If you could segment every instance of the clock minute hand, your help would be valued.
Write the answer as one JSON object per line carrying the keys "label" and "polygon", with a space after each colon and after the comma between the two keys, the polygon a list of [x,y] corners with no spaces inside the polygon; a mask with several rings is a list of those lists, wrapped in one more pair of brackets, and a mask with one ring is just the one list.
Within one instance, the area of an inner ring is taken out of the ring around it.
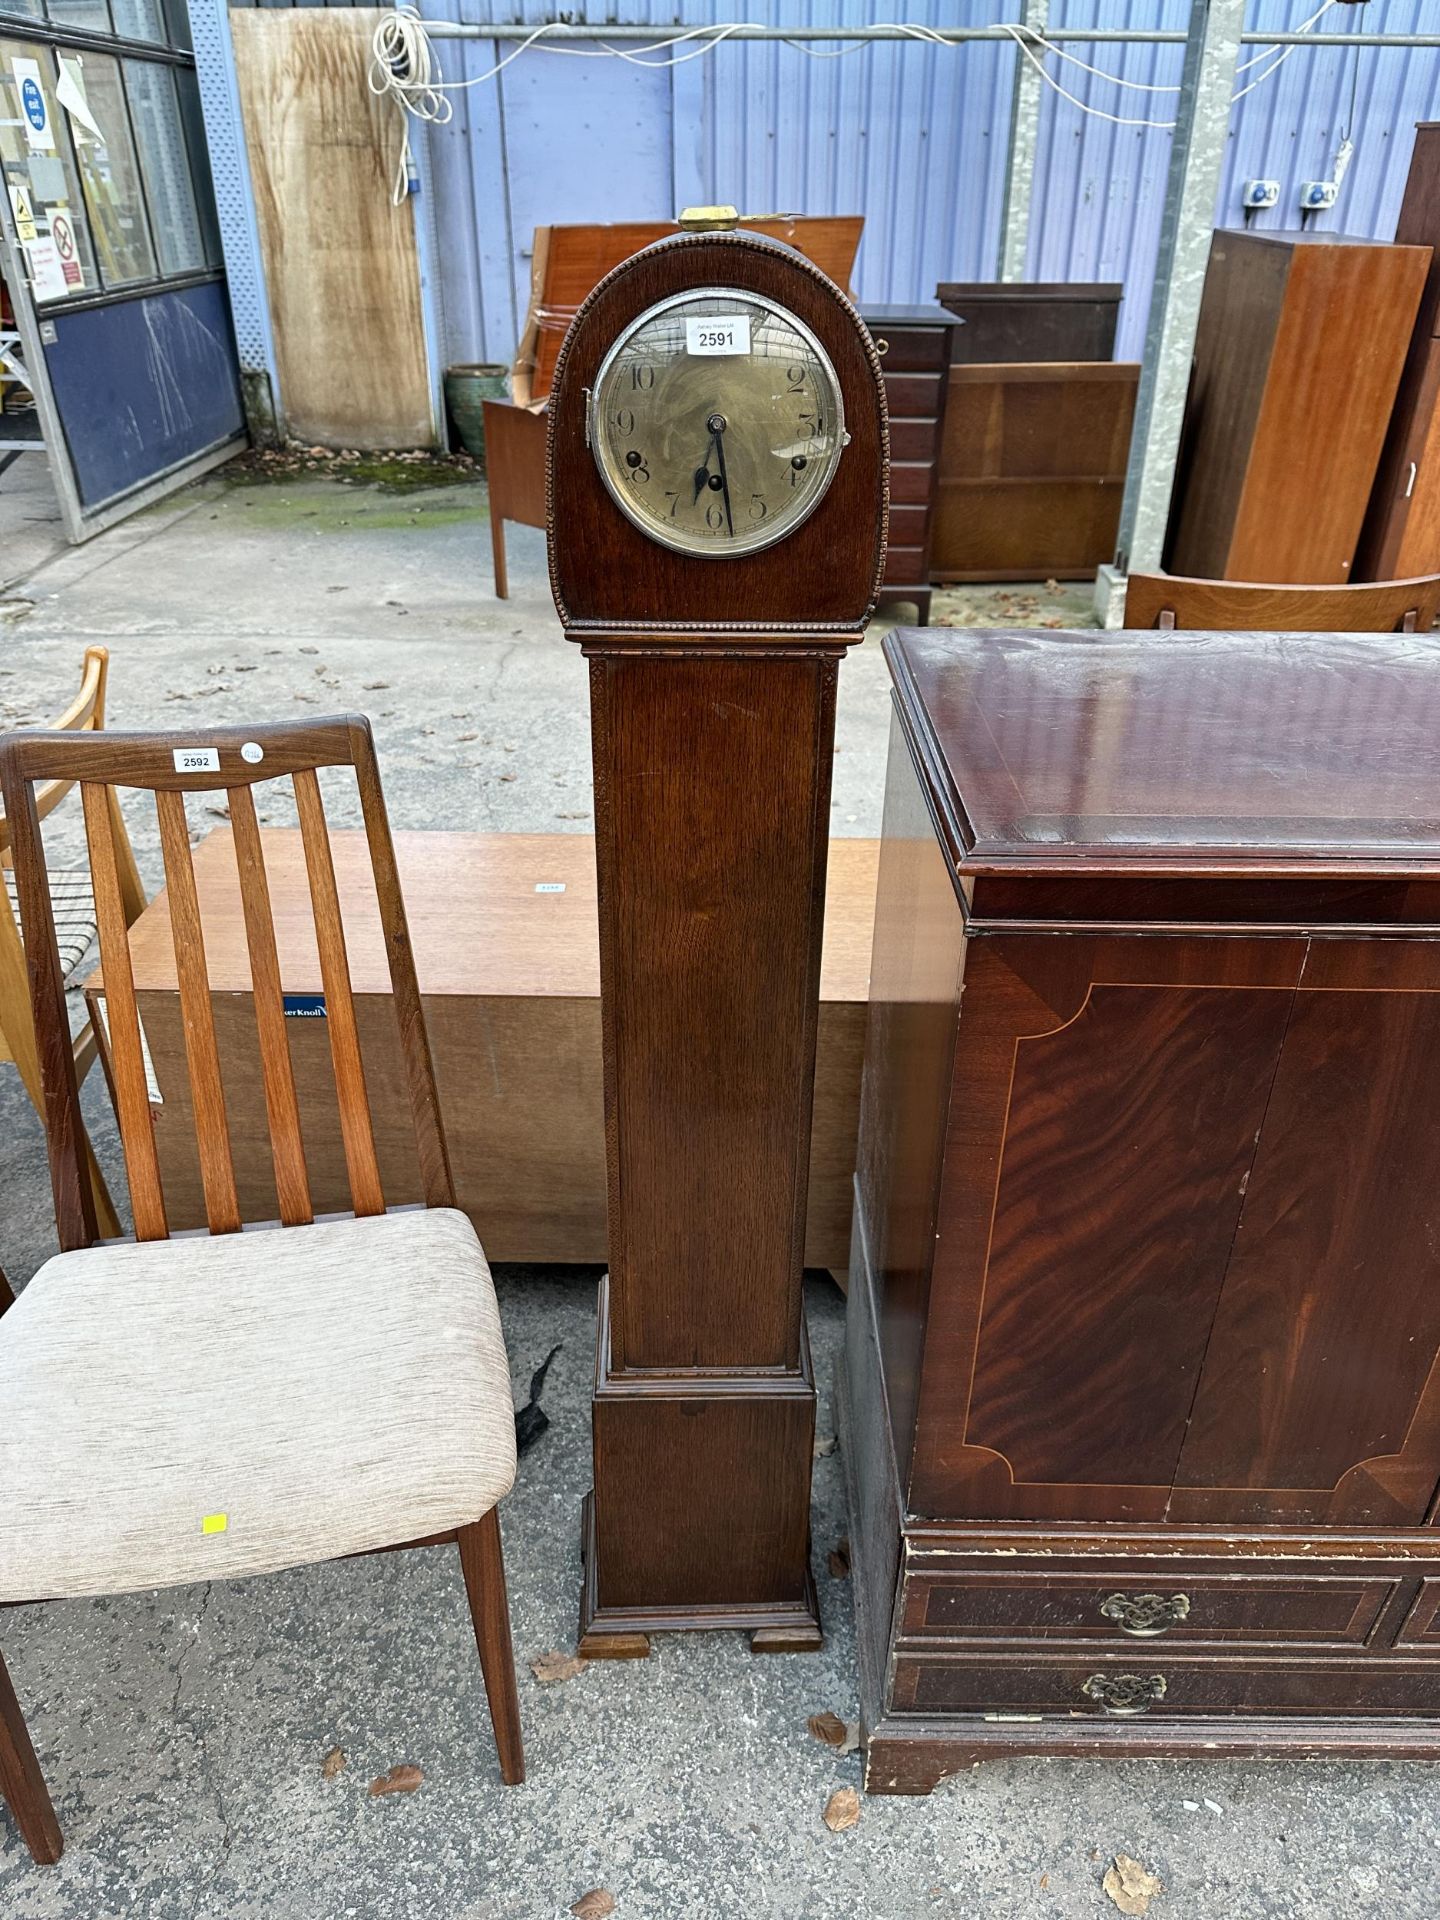
{"label": "clock minute hand", "polygon": [[723,442],[725,423],[723,416],[716,414],[711,416],[711,423],[714,449],[717,455],[722,497],[724,503],[728,533],[732,539],[734,535],[733,518]]}

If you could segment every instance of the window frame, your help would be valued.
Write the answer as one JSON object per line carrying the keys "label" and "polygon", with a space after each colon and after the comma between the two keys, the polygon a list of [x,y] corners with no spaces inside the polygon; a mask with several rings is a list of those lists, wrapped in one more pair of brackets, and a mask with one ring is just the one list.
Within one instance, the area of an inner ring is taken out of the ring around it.
{"label": "window frame", "polygon": [[[59,76],[59,54],[73,52],[112,56],[116,60],[130,139],[135,155],[138,196],[157,269],[156,274],[112,287],[100,285],[55,299],[34,302],[41,318],[48,318],[220,280],[224,277],[223,260],[169,274],[161,269],[154,210],[126,81],[125,63],[131,59],[194,72],[197,64],[192,49],[173,43],[175,16],[171,7],[163,4],[160,9],[167,39],[154,41],[57,24],[50,19],[47,0],[41,0],[39,12],[21,11],[6,0],[0,0],[0,39],[25,39],[46,49],[53,59],[52,90]],[[214,197],[203,154],[197,153],[182,115],[182,133],[203,236],[209,231],[201,199]],[[58,126],[75,162],[73,137],[67,114]],[[93,226],[82,183],[82,202],[88,227]]]}

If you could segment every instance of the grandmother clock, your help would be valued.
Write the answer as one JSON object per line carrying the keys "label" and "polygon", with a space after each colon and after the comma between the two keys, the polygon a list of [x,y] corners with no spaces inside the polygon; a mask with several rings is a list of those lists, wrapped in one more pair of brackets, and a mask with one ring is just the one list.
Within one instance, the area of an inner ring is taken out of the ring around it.
{"label": "grandmother clock", "polygon": [[869,337],[844,295],[798,252],[735,227],[728,208],[683,217],[687,230],[632,257],[601,282],[578,312],[558,361],[550,406],[548,491],[551,587],[564,626],[590,660],[608,1167],[610,1272],[601,1292],[593,1414],[594,1488],[586,1503],[580,1650],[589,1657],[642,1657],[658,1629],[746,1627],[755,1651],[811,1650],[821,1643],[808,1533],[815,1394],[803,1319],[802,1268],[836,684],[841,655],[861,638],[878,591],[884,555],[888,444],[879,366]]}

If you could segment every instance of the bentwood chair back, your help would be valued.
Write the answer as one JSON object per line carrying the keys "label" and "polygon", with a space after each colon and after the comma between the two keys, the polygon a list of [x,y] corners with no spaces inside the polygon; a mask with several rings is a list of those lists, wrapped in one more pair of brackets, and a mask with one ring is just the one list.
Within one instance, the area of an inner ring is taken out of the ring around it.
{"label": "bentwood chair back", "polygon": [[[18,883],[61,1253],[42,1267],[0,1319],[0,1604],[101,1594],[252,1575],[399,1546],[457,1542],[505,1781],[524,1774],[497,1505],[515,1478],[514,1404],[493,1286],[481,1247],[454,1191],[393,846],[367,722],[342,717],[301,725],[166,735],[16,733],[0,743],[0,773]],[[116,785],[152,791],[158,813],[209,1234],[170,1236],[153,1132],[112,817]],[[39,795],[53,782],[79,782],[98,917],[114,1086],[136,1237],[99,1243],[39,820]],[[280,1220],[241,1227],[186,811],[187,797],[221,791],[230,804]],[[311,1205],[254,787],[275,778],[293,785],[308,872],[352,1210],[317,1221]],[[350,768],[359,786],[426,1205],[387,1211],[380,1181],[319,770]],[[13,1692],[0,1664],[0,1787],[36,1860],[58,1859],[61,1837]]]}
{"label": "bentwood chair back", "polygon": [[[8,821],[0,814],[0,995],[0,1062],[13,1062],[37,1110],[43,1101],[17,912],[17,897]],[[89,876],[85,870],[51,870],[49,877],[52,909],[65,982],[68,986],[94,942],[97,918]],[[106,648],[94,645],[85,651],[80,689],[68,708],[50,723],[50,731],[73,733],[99,732],[104,729],[109,656]],[[107,807],[123,913],[128,926],[136,920],[147,904],[124,820],[112,790]],[[86,1146],[102,1229],[108,1234],[119,1234],[119,1223],[98,1167]],[[73,1038],[76,1078],[83,1081],[96,1057],[96,1035],[87,1019]],[[36,815],[42,820],[57,809],[73,788],[73,781],[56,779],[45,784],[36,795]]]}
{"label": "bentwood chair back", "polygon": [[1263,631],[1357,632],[1430,631],[1440,610],[1440,575],[1394,581],[1333,585],[1272,585],[1135,573],[1128,580],[1124,620],[1126,629],[1188,629],[1218,631]]}

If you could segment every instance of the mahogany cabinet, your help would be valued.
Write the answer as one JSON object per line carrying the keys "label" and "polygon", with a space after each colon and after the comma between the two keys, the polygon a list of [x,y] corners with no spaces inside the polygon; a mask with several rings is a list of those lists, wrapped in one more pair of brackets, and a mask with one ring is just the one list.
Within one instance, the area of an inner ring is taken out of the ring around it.
{"label": "mahogany cabinet", "polygon": [[[1440,257],[1432,255],[1362,535],[1355,577],[1370,580],[1395,579],[1440,572]],[[1410,170],[1395,238],[1402,244],[1440,247],[1440,122],[1418,125]]]}
{"label": "mahogany cabinet", "polygon": [[886,568],[878,605],[905,602],[915,605],[920,623],[928,625],[930,609],[932,528],[948,386],[948,371],[963,322],[939,307],[877,306],[864,307],[862,315],[880,356],[890,424],[890,510]]}
{"label": "mahogany cabinet", "polygon": [[1164,562],[1167,571],[1181,575],[1274,583],[1339,584],[1349,579],[1430,260],[1429,246],[1385,245],[1327,233],[1219,232],[1214,235],[1203,295]]}
{"label": "mahogany cabinet", "polygon": [[895,687],[864,1076],[844,1382],[844,1428],[870,1788],[912,1792],[993,1753],[1440,1753],[1440,1138],[1433,1092],[1440,1079],[1440,643],[1404,636],[918,632],[886,641]]}
{"label": "mahogany cabinet", "polygon": [[938,284],[936,291],[937,302],[965,322],[955,338],[952,359],[957,363],[1054,362],[1105,361],[1112,357],[1123,287],[1122,283],[975,282]]}

